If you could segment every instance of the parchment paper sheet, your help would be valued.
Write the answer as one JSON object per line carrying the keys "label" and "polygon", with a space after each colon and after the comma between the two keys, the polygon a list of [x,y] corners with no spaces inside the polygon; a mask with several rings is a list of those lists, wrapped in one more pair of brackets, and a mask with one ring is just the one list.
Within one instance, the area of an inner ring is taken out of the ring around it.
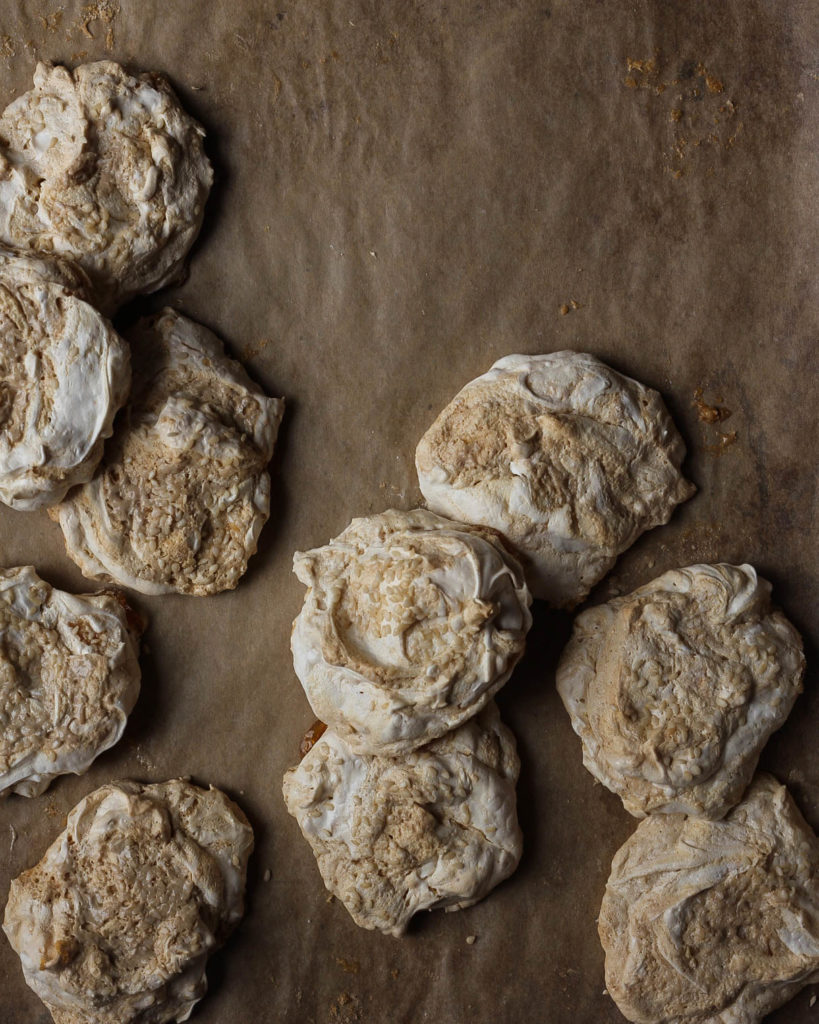
{"label": "parchment paper sheet", "polygon": [[[291,668],[288,636],[303,590],[289,571],[293,550],[324,543],[356,515],[419,503],[412,453],[424,429],[458,389],[504,353],[587,349],[662,392],[690,447],[686,469],[700,489],[667,526],[647,534],[622,559],[591,600],[628,590],[669,568],[704,560],[749,561],[775,584],[774,596],[805,635],[809,662],[806,691],[762,759],[790,788],[813,827],[819,826],[817,635],[815,270],[817,33],[816,6],[797,0],[722,0],[718,3],[416,0],[118,0],[2,0],[0,7],[0,103],[28,88],[37,58],[74,63],[111,56],[135,70],[163,70],[205,128],[217,179],[186,284],[124,310],[120,323],[169,302],[216,330],[259,382],[289,403],[274,466],[274,511],[248,575],[235,592],[213,598],[135,598],[150,618],[142,695],[123,740],[83,777],[61,779],[39,799],[11,798],[0,804],[0,902],[11,878],[39,858],[78,799],[112,778],[159,780],[183,774],[224,788],[242,804],[257,830],[245,921],[210,969],[211,992],[194,1013],[198,1024],[411,1024],[607,1024],[623,1020],[605,990],[595,921],[613,853],[637,824],[582,767],[580,747],[554,689],[554,665],[571,622],[538,606],[527,655],[498,701],[518,739],[523,765],[518,798],[527,847],[519,872],[475,909],[425,916],[403,941],[359,930],[323,889],[312,855],[283,806],[279,783],[313,717]],[[47,579],[73,590],[93,589],[66,558],[59,530],[46,514],[0,510],[0,564],[34,563]],[[0,1022],[46,1024],[49,1015],[23,982],[18,959],[0,937]],[[779,1023],[819,1020],[809,989],[770,1019]],[[699,387],[704,401],[733,411],[721,424],[704,423],[693,400]]]}

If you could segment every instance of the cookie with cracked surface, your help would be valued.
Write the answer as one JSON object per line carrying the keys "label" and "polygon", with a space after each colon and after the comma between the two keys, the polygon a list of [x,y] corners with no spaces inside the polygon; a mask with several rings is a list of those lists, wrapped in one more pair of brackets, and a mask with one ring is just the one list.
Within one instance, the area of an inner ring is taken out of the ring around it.
{"label": "cookie with cracked surface", "polygon": [[605,951],[606,987],[625,1017],[637,1024],[756,1024],[807,985],[819,981],[819,842],[784,788],[768,775],[757,775],[744,800],[723,820],[714,822],[677,814],[652,816],[644,821],[614,857],[597,927]]}
{"label": "cookie with cracked surface", "polygon": [[156,317],[141,321],[128,336],[131,343],[134,375],[132,394],[95,477],[50,511],[63,530],[68,554],[88,578],[112,581],[148,594],[175,592],[205,596],[235,587],[245,571],[270,510],[270,478],[267,470],[284,407],[284,400],[267,397],[238,363],[225,355],[222,344],[212,332],[168,308]]}
{"label": "cookie with cracked surface", "polygon": [[91,286],[82,271],[64,261],[29,256],[0,245],[0,500],[18,510],[32,510],[58,503],[72,486],[90,480],[102,454],[104,440],[111,435],[114,415],[127,399],[131,379],[129,349],[107,320],[87,300]]}
{"label": "cookie with cracked surface", "polygon": [[356,752],[394,754],[413,749],[459,725],[478,712],[506,681],[523,652],[526,634],[531,624],[530,597],[519,565],[494,530],[452,522],[425,510],[391,511],[356,519],[328,545],[294,555],[294,572],[308,588],[302,609],[294,624],[291,641],[295,669],[315,714],[337,732]]}
{"label": "cookie with cracked surface", "polygon": [[159,1024],[185,1021],[206,990],[205,966],[209,954],[223,943],[242,917],[247,862],[253,847],[253,832],[241,810],[217,789],[204,790],[181,779],[145,786],[128,781],[103,786],[82,800],[68,815],[66,827],[37,864],[12,881],[2,928],[20,958],[26,982],[47,1006],[56,1024]]}
{"label": "cookie with cracked surface", "polygon": [[0,240],[20,248],[69,256],[86,271],[94,285],[97,306],[109,313],[136,294],[154,291],[180,277],[184,260],[198,233],[213,175],[202,145],[204,131],[183,109],[166,79],[158,74],[129,75],[119,64],[101,60],[69,70],[43,61],[36,66],[33,89],[14,100],[0,116]]}
{"label": "cookie with cracked surface", "polygon": [[53,588],[36,574],[32,566],[0,570],[0,796],[12,792],[27,796],[39,796],[56,776],[67,773],[82,774],[97,756],[118,742],[138,697],[141,675],[137,656],[141,625],[122,599],[108,593],[75,595]]}
{"label": "cookie with cracked surface", "polygon": [[718,819],[742,797],[767,738],[783,723],[801,690],[805,662],[800,636],[783,614],[771,607],[770,585],[749,565],[716,564],[669,571],[632,593],[581,613],[557,668],[557,687],[583,745],[583,764],[607,787],[620,795],[627,810],[638,817],[653,812],[678,812]]}
{"label": "cookie with cracked surface", "polygon": [[686,449],[658,393],[618,373],[589,354],[564,351],[541,356],[509,355],[497,361],[488,372],[466,385],[436,419],[416,448],[416,464],[421,489],[432,511],[460,520],[494,527],[506,536],[521,557],[532,594],[557,607],[571,607],[580,601],[643,531],[668,521],[675,506],[690,497],[695,489],[679,472]]}
{"label": "cookie with cracked surface", "polygon": [[400,937],[414,914],[425,909],[459,910],[475,903],[515,870],[521,856],[522,838],[517,821],[515,787],[520,767],[513,735],[503,724],[493,701],[477,717],[426,746],[399,757],[358,755],[330,728],[317,739],[299,765],[285,773],[283,792],[289,813],[295,817],[316,858],[325,886],[340,900],[358,925]]}

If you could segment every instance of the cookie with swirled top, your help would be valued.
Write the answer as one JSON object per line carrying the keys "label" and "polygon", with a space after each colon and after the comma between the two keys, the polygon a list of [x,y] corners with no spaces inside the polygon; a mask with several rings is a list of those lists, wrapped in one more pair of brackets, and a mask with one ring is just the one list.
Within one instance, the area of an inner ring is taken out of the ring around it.
{"label": "cookie with swirled top", "polygon": [[606,988],[625,1017],[636,1024],[756,1024],[808,984],[819,982],[819,842],[784,788],[768,775],[757,775],[745,798],[723,820],[715,822],[677,814],[654,815],[643,821],[614,857],[597,925],[605,951]]}
{"label": "cookie with swirled top", "polygon": [[0,570],[0,794],[14,792],[28,797],[42,794],[54,777],[64,773],[82,774],[99,754],[119,741],[139,692],[141,675],[137,656],[142,623],[121,598],[111,594],[74,595],[51,587],[30,566]]}
{"label": "cookie with swirled top", "polygon": [[313,850],[325,885],[343,904],[359,926],[401,936],[412,916],[423,909],[459,910],[475,903],[515,870],[521,856],[522,839],[517,820],[515,788],[520,766],[512,733],[503,725],[493,701],[476,717],[424,747],[396,757],[357,754],[335,733],[327,728],[296,767],[286,772],[283,788],[286,805]]}
{"label": "cookie with swirled top", "polygon": [[131,398],[95,477],[50,511],[62,528],[68,553],[88,578],[110,580],[148,594],[176,592],[203,596],[234,588],[245,571],[270,510],[270,478],[267,472],[285,402],[265,395],[237,362],[227,357],[219,339],[207,329],[168,308],[157,316],[140,322],[128,336],[132,346],[134,378]]}
{"label": "cookie with swirled top", "polygon": [[106,319],[86,299],[90,288],[84,273],[62,260],[33,258],[0,245],[0,500],[16,509],[31,510],[57,503],[73,485],[90,480],[102,455],[104,439],[111,435],[114,416],[127,398],[131,378],[129,349]]}
{"label": "cookie with swirled top", "polygon": [[108,313],[136,294],[154,291],[180,277],[185,258],[199,231],[213,174],[202,145],[203,129],[184,111],[166,79],[158,74],[131,75],[113,61],[98,61],[69,69],[41,61],[34,70],[34,88],[14,100],[0,116],[0,240],[20,248],[70,257],[84,269],[94,285],[95,304]]}
{"label": "cookie with swirled top", "polygon": [[543,355],[509,355],[497,361],[488,372],[466,385],[436,419],[416,448],[416,463],[420,486],[429,507],[440,515],[496,528],[511,542],[522,561],[533,595],[561,608],[577,604],[643,531],[667,521],[676,505],[691,496],[695,489],[679,472],[686,449],[658,393],[620,374],[589,354],[564,351]]}
{"label": "cookie with swirled top", "polygon": [[579,614],[557,670],[557,687],[583,745],[583,763],[607,787],[620,795],[627,810],[638,817],[657,810],[718,818],[742,797],[768,736],[782,725],[802,688],[805,661],[800,636],[783,614],[771,606],[770,585],[749,565],[716,564],[672,570],[633,592]]}
{"label": "cookie with swirled top", "polygon": [[356,752],[394,754],[413,749],[454,728],[479,711],[508,679],[523,652],[526,634],[531,624],[530,598],[520,566],[494,530],[452,522],[425,510],[391,511],[355,520],[328,545],[294,555],[294,572],[308,588],[301,611],[294,624],[291,643],[295,670],[315,714],[337,732]]}
{"label": "cookie with swirled top", "polygon": [[206,958],[223,943],[242,917],[247,862],[253,847],[253,832],[241,810],[216,788],[205,790],[181,779],[146,786],[127,781],[106,785],[88,795],[69,813],[64,832],[52,843],[38,864],[12,881],[3,926],[10,943],[20,957],[26,982],[47,1006],[56,1024],[160,1024],[185,1021],[206,991]]}

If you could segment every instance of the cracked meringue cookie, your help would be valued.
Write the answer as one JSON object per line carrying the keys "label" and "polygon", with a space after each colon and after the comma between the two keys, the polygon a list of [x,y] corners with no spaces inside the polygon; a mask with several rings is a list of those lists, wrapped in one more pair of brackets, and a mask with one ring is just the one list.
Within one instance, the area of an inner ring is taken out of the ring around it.
{"label": "cracked meringue cookie", "polygon": [[625,808],[638,818],[655,811],[719,818],[742,797],[768,736],[782,725],[802,688],[805,661],[799,634],[781,612],[772,609],[769,584],[749,565],[716,564],[672,570],[632,593],[580,613],[557,668],[557,687],[583,745],[583,762],[596,778],[622,798]]}
{"label": "cracked meringue cookie", "polygon": [[115,582],[147,594],[178,593],[206,595],[234,588],[244,573],[270,509],[270,478],[267,472],[285,402],[265,395],[239,364],[225,355],[221,342],[211,331],[167,308],[156,317],[141,321],[131,335],[134,378],[131,398],[95,477],[50,511],[63,530],[67,552],[88,578]]}
{"label": "cracked meringue cookie", "polygon": [[104,439],[111,435],[114,416],[127,398],[130,381],[129,349],[107,320],[85,300],[89,285],[84,274],[64,261],[31,257],[0,245],[0,501],[20,510],[32,510],[59,502],[72,485],[89,481],[102,455]]}
{"label": "cracked meringue cookie", "polygon": [[819,843],[785,789],[770,776],[758,775],[745,798],[723,821],[714,822],[676,814],[653,816],[642,822],[615,856],[599,916],[599,932],[605,954],[606,987],[624,1016],[637,1024],[756,1024],[808,984],[819,982]]}
{"label": "cracked meringue cookie", "polygon": [[544,355],[511,355],[498,360],[487,373],[467,384],[437,418],[416,448],[416,463],[420,487],[430,508],[441,515],[497,528],[510,542],[521,558],[532,594],[556,607],[570,607],[578,603],[643,531],[668,521],[675,506],[690,497],[696,489],[679,472],[686,449],[658,393],[614,371],[591,355],[565,351]]}
{"label": "cracked meringue cookie", "polygon": [[68,773],[83,774],[96,757],[119,741],[138,696],[141,676],[138,660],[138,640],[141,624],[122,599],[110,594],[74,595],[55,589],[38,577],[32,566],[0,570],[0,796],[11,792],[35,797],[45,790],[55,776]]}
{"label": "cracked meringue cookie", "polygon": [[455,911],[476,903],[517,868],[522,849],[522,837],[517,821],[515,787],[520,767],[512,733],[503,724],[493,701],[475,718],[424,747],[398,757],[355,754],[339,735],[327,728],[298,765],[285,773],[283,791],[286,804],[313,850],[324,884],[343,904],[359,926],[401,937],[411,917],[420,910],[442,908]]}
{"label": "cracked meringue cookie", "polygon": [[247,862],[253,847],[253,832],[241,810],[216,788],[205,790],[179,779],[159,784],[143,785],[128,781],[103,786],[82,800],[69,814],[66,827],[37,864],[12,881],[3,927],[11,944],[20,957],[26,982],[49,1008],[56,1024],[160,1024],[185,1021],[206,991],[206,957],[223,943],[242,917]]}
{"label": "cracked meringue cookie", "polygon": [[69,69],[42,62],[36,66],[33,89],[13,101],[0,116],[0,240],[25,249],[62,254],[77,262],[89,275],[96,293],[95,304],[108,313],[136,294],[154,291],[180,277],[185,257],[199,232],[213,171],[202,148],[203,129],[184,111],[166,79],[157,73],[133,77],[115,62],[101,61]]}
{"label": "cracked meringue cookie", "polygon": [[395,754],[411,750],[461,724],[480,710],[508,679],[523,652],[526,634],[531,624],[530,598],[521,569],[494,530],[449,521],[425,510],[391,511],[355,520],[330,544],[294,556],[294,573],[309,588],[290,638],[295,669],[314,712],[358,753]]}

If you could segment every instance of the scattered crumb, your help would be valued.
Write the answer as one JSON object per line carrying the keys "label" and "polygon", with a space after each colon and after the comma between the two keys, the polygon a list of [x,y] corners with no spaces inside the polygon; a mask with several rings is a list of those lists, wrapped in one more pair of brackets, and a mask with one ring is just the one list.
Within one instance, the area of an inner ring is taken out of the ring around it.
{"label": "scattered crumb", "polygon": [[263,881],[268,883],[271,879],[272,875],[271,871],[268,867],[263,874]]}
{"label": "scattered crumb", "polygon": [[468,945],[472,945],[476,942],[477,936],[475,935],[468,935],[466,938],[466,942]]}
{"label": "scattered crumb", "polygon": [[809,1007],[813,1007],[815,1004],[817,1000],[817,995],[813,994],[810,999],[809,1003]]}
{"label": "scattered crumb", "polygon": [[16,52],[13,40],[9,35],[2,35],[0,38],[0,57],[5,58],[11,58],[15,56]]}
{"label": "scattered crumb", "polygon": [[[703,398],[703,389],[700,387],[695,390],[692,403],[697,409],[698,416],[700,421],[711,424],[721,422],[727,419],[732,415],[732,411],[726,407],[718,404],[712,405],[705,402]],[[717,402],[721,401],[717,398]]]}
{"label": "scattered crumb", "polygon": [[568,304],[564,304],[559,307],[559,311],[561,315],[566,315],[570,312],[570,308]]}
{"label": "scattered crumb", "polygon": [[8,852],[10,857],[13,850],[17,837],[17,833],[13,825],[9,825],[10,839],[9,851]]}
{"label": "scattered crumb", "polygon": [[738,439],[736,430],[723,434],[718,434],[719,439],[715,444],[707,445],[704,449],[711,454],[720,454],[726,449],[734,445]]}
{"label": "scattered crumb", "polygon": [[360,1005],[358,1000],[352,995],[343,991],[336,998],[334,1002],[330,1007],[330,1013],[329,1020],[341,1024],[355,1024],[361,1020]]}
{"label": "scattered crumb", "polygon": [[390,974],[393,980],[397,980],[400,974],[400,973],[399,969],[395,968],[390,971]]}
{"label": "scattered crumb", "polygon": [[581,308],[580,304],[576,299],[572,298],[570,301],[570,305],[572,309],[576,310],[580,308]]}
{"label": "scattered crumb", "polygon": [[352,974],[360,974],[360,963],[354,959],[338,958],[337,956],[336,962],[342,969],[345,973]]}
{"label": "scattered crumb", "polygon": [[273,340],[269,338],[260,338],[258,341],[250,343],[243,348],[241,352],[242,360],[247,361],[254,358],[266,349],[273,344]]}

